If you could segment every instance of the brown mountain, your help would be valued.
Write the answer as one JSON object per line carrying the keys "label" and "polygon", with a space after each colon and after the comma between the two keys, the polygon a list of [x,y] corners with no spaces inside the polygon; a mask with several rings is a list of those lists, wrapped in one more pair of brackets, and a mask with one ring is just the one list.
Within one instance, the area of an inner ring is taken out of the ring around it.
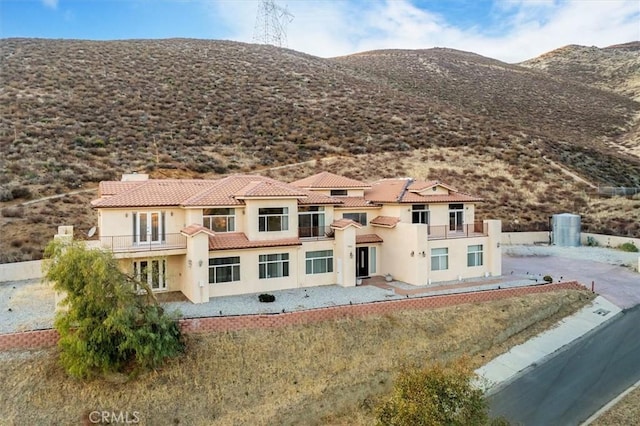
{"label": "brown mountain", "polygon": [[[585,84],[625,96],[636,101],[640,101],[640,40],[628,43],[615,45],[604,48],[571,45],[560,48],[519,64],[524,67],[541,71],[548,75]],[[640,114],[636,113],[628,126],[631,130],[616,138],[611,145],[615,149],[640,157]]]}
{"label": "brown mountain", "polygon": [[640,40],[628,43],[615,45],[604,48],[569,45],[552,51],[535,58],[523,62],[519,64],[524,67],[538,70],[565,79],[573,80],[621,94],[640,102]]}
{"label": "brown mountain", "polygon": [[[153,176],[187,176],[247,172],[268,172],[271,167],[325,157],[323,167],[364,179],[402,175],[423,164],[426,173],[487,198],[486,210],[522,226],[544,227],[548,215],[558,209],[584,210],[586,228],[635,235],[634,218],[616,221],[617,209],[590,201],[585,183],[640,187],[640,159],[615,147],[632,129],[640,104],[626,96],[573,79],[450,49],[375,51],[326,60],[286,49],[233,42],[185,39],[112,41],[108,42],[70,40],[2,39],[0,45],[0,200],[3,241],[11,243],[4,260],[36,256],[55,226],[73,218],[81,231],[95,223],[82,195],[15,212],[15,205],[27,198],[64,192],[132,171],[150,172]],[[303,167],[277,170],[283,179],[297,177],[309,171]],[[472,166],[458,166],[463,158]],[[495,176],[494,170],[503,170],[505,175]]]}

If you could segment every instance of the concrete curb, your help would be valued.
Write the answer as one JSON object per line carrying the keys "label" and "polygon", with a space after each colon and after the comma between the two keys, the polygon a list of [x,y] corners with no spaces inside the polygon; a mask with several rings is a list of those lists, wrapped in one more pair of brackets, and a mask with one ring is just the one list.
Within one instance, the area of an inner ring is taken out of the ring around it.
{"label": "concrete curb", "polygon": [[569,344],[574,343],[593,331],[603,326],[622,313],[622,309],[601,296],[597,296],[592,303],[569,317],[563,319],[554,327],[523,343],[512,348],[507,352],[494,359],[484,366],[476,370],[478,377],[476,384],[484,390],[487,395],[491,395],[504,387],[533,368],[545,362],[559,352],[567,348]]}
{"label": "concrete curb", "polygon": [[599,410],[581,424],[580,426],[587,426],[594,422],[598,418],[606,412],[608,411],[630,393],[640,386],[640,380],[634,384],[612,400],[599,409]]}

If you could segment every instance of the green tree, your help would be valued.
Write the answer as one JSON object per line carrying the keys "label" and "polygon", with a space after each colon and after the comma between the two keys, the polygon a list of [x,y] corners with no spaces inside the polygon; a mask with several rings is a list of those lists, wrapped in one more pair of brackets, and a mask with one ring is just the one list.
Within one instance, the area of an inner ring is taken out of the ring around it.
{"label": "green tree", "polygon": [[[85,378],[101,374],[129,371],[133,372],[158,367],[166,358],[176,356],[185,349],[176,318],[166,315],[146,283],[139,282],[121,271],[111,253],[101,250],[88,249],[82,242],[67,242],[53,241],[46,247],[45,277],[54,283],[54,289],[67,295],[60,304],[67,309],[57,312],[54,325],[60,336],[59,344],[61,364],[71,376]],[[138,295],[137,288],[144,289],[144,295]]]}
{"label": "green tree", "polygon": [[465,359],[447,365],[435,364],[422,369],[405,369],[400,372],[396,380],[390,399],[377,408],[378,425],[406,426],[425,426],[458,425],[463,426],[484,425],[489,424],[488,409],[483,391],[473,385],[474,373]]}

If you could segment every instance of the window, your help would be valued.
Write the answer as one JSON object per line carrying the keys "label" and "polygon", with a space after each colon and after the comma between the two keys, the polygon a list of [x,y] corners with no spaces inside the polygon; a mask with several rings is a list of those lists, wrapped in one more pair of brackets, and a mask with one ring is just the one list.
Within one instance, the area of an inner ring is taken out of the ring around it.
{"label": "window", "polygon": [[372,274],[376,273],[376,247],[370,247],[369,272]]}
{"label": "window", "polygon": [[145,260],[133,261],[133,276],[139,281],[147,283],[151,288],[153,290],[164,290],[167,286],[166,277],[167,273],[166,268],[166,259],[149,259]]}
{"label": "window", "polygon": [[468,267],[479,266],[483,266],[483,245],[468,245],[467,265]]}
{"label": "window", "polygon": [[240,281],[240,256],[233,257],[211,258],[209,260],[209,282],[210,284]]}
{"label": "window", "polygon": [[264,279],[281,277],[285,277],[289,276],[289,253],[281,253],[279,254],[259,255],[259,278]]}
{"label": "window", "polygon": [[235,231],[235,210],[232,208],[217,208],[213,209],[203,209],[203,226],[217,232],[231,232]]}
{"label": "window", "polygon": [[440,270],[448,270],[448,248],[435,248],[431,250],[431,270],[435,271]]}
{"label": "window", "polygon": [[299,226],[299,236],[302,238],[324,236],[325,230],[325,216],[324,207],[318,206],[301,206],[298,208],[299,216],[298,214]]}
{"label": "window", "polygon": [[333,196],[347,196],[348,194],[346,189],[333,189],[330,191],[330,195]]}
{"label": "window", "polygon": [[306,252],[306,274],[315,274],[333,272],[333,250],[325,250],[323,251],[314,251]]}
{"label": "window", "polygon": [[283,207],[281,208],[259,208],[259,231],[263,232],[284,231],[288,230],[288,207]]}
{"label": "window", "polygon": [[133,237],[136,244],[145,243],[163,243],[166,241],[165,220],[165,212],[132,212]]}
{"label": "window", "polygon": [[361,224],[361,225],[366,226],[367,224],[367,217],[366,213],[344,213],[343,216],[344,219],[350,219]]}
{"label": "window", "polygon": [[412,205],[412,223],[416,224],[417,223],[425,224],[429,224],[429,213],[428,206],[424,204],[417,205]]}

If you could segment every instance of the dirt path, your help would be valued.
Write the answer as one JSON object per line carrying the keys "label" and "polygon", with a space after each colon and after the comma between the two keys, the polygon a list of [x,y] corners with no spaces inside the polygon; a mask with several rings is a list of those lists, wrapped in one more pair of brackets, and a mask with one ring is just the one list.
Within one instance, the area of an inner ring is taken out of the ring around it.
{"label": "dirt path", "polygon": [[60,194],[53,195],[31,200],[16,204],[22,206],[26,206],[53,199],[62,198],[66,196],[84,193],[89,192],[95,192],[98,188],[90,188],[86,189],[76,190]]}
{"label": "dirt path", "polygon": [[570,170],[550,159],[546,157],[542,158],[549,163],[557,168],[565,174],[577,181],[585,184],[591,187],[592,188],[597,189],[597,185],[594,184],[586,180],[580,176],[576,174]]}

